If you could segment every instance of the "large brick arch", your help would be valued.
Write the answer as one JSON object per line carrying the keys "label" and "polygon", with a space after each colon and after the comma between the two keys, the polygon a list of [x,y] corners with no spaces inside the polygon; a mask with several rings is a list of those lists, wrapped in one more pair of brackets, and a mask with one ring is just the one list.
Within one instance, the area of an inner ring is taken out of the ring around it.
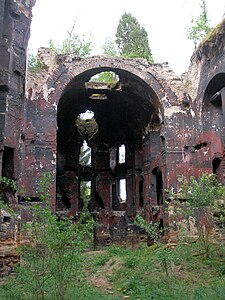
{"label": "large brick arch", "polygon": [[58,104],[64,90],[76,77],[78,81],[88,81],[90,77],[103,71],[124,71],[135,76],[141,80],[152,89],[156,96],[158,102],[157,105],[160,109],[163,115],[163,105],[167,106],[168,104],[177,102],[177,97],[166,81],[165,75],[159,65],[150,65],[144,60],[136,59],[111,58],[100,56],[97,56],[80,59],[74,59],[67,57],[54,71],[53,76],[47,80],[48,89],[54,88],[54,92],[51,93],[50,98],[54,99],[55,104]]}
{"label": "large brick arch", "polygon": [[[91,57],[81,59],[68,55],[55,57],[57,62],[49,72],[44,72],[40,74],[32,75],[32,80],[35,84],[30,87],[28,83],[28,95],[25,121],[23,129],[25,138],[23,143],[26,145],[24,158],[21,163],[21,168],[27,170],[23,172],[22,181],[23,185],[28,187],[31,195],[35,193],[37,179],[33,176],[35,168],[35,177],[39,178],[45,169],[49,170],[56,176],[57,138],[57,109],[64,95],[71,86],[75,86],[84,85],[84,83],[89,81],[90,77],[102,71],[113,71],[118,74],[125,77],[138,84],[143,91],[143,98],[145,92],[151,94],[151,104],[159,115],[161,121],[163,122],[165,109],[174,105],[178,105],[179,100],[179,94],[169,86],[168,77],[172,72],[167,72],[164,66],[157,64],[149,65],[145,60],[137,59],[110,58],[101,56]],[[52,192],[54,197],[55,191],[54,186]],[[36,145],[42,147],[35,150]],[[132,87],[132,82],[128,84]],[[34,177],[33,181],[29,179]],[[156,116],[152,119],[156,120]]]}

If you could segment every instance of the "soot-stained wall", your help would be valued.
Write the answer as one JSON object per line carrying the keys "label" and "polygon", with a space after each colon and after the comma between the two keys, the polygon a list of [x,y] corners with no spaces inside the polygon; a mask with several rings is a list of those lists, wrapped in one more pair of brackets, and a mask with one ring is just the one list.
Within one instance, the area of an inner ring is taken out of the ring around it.
{"label": "soot-stained wall", "polygon": [[[169,217],[164,212],[165,201],[168,196],[164,189],[176,189],[180,177],[198,176],[205,172],[215,173],[220,181],[224,183],[225,162],[224,157],[225,63],[224,52],[225,22],[221,23],[193,54],[188,72],[179,79],[167,64],[149,64],[144,60],[138,59],[109,58],[101,56],[90,57],[81,59],[72,54],[55,56],[50,49],[40,48],[39,55],[43,68],[39,72],[26,74],[26,53],[31,17],[31,9],[36,1],[0,1],[0,9],[0,111],[0,164],[2,175],[15,179],[25,193],[34,201],[38,201],[38,186],[43,174],[49,171],[52,177],[49,200],[57,213],[76,217],[85,205],[94,215],[98,224],[96,228],[96,244],[109,244],[113,241],[137,240],[139,236],[136,232],[132,222],[139,211],[147,220],[159,221],[162,227],[169,222]],[[117,81],[114,85],[92,82],[91,77],[104,71],[111,71],[117,75]],[[83,165],[80,160],[80,150],[85,139],[91,150],[91,162]],[[82,193],[83,183],[88,183],[90,191],[88,201]],[[80,115],[88,110],[92,112],[92,116],[85,121]],[[125,149],[123,161],[119,160],[121,144]],[[19,193],[18,198],[22,204],[25,196]],[[122,184],[125,197],[121,192]]]}
{"label": "soot-stained wall", "polygon": [[26,1],[23,0],[19,1],[6,1],[1,0],[0,3],[0,165],[1,175],[20,181],[21,169],[20,162],[22,153],[21,152],[21,130],[25,99],[26,62],[27,45],[30,31],[31,15],[31,10],[35,2],[34,0]]}

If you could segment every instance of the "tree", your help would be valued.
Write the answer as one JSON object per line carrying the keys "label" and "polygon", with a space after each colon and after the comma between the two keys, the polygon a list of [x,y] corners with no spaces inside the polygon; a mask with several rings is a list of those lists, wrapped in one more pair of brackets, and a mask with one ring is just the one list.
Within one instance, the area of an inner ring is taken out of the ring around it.
{"label": "tree", "polygon": [[116,57],[117,55],[117,51],[115,43],[112,39],[113,38],[108,37],[105,39],[105,43],[101,46],[103,55],[111,57]]}
{"label": "tree", "polygon": [[153,58],[149,44],[148,39],[148,35],[145,29],[141,27],[136,18],[129,13],[124,13],[121,18],[118,25],[116,35],[116,42],[120,55],[129,58],[146,58],[149,63],[153,63]]}
{"label": "tree", "polygon": [[91,49],[91,41],[90,39],[86,39],[84,35],[81,38],[78,34],[74,34],[74,32],[76,21],[75,21],[70,31],[68,31],[68,35],[63,41],[61,45],[58,45],[52,40],[49,41],[49,46],[55,53],[60,54],[66,54],[73,53],[80,57],[85,57],[89,55],[90,55]]}
{"label": "tree", "polygon": [[37,72],[42,70],[43,69],[43,65],[39,58],[37,54],[36,55],[32,53],[28,53],[28,70],[31,72]]}
{"label": "tree", "polygon": [[[167,190],[169,197],[173,202],[173,207],[177,209],[173,211],[176,220],[182,219],[182,216],[189,220],[190,216],[196,218],[196,228],[198,232],[199,238],[198,238],[202,243],[206,254],[208,255],[209,253],[210,242],[209,237],[213,232],[214,222],[220,226],[220,228],[224,228],[225,222],[224,204],[225,194],[225,186],[217,182],[216,178],[214,174],[203,173],[200,178],[195,178],[194,176],[190,176],[189,181],[187,178],[183,177],[179,179],[180,185],[179,192],[175,193],[172,191]],[[195,217],[198,215],[198,218]]]}
{"label": "tree", "polygon": [[84,57],[90,55],[91,51],[91,41],[90,39],[86,39],[84,35],[81,38],[78,34],[74,34],[74,30],[76,22],[75,21],[70,31],[69,30],[67,31],[68,35],[63,41],[61,45],[58,45],[52,40],[49,41],[49,48],[50,48],[57,54],[66,54],[73,53],[80,57]]}
{"label": "tree", "polygon": [[201,0],[200,6],[201,8],[201,12],[198,18],[192,18],[191,22],[191,26],[187,29],[187,37],[188,39],[193,41],[196,49],[196,47],[197,43],[201,41],[212,29],[210,26],[208,16],[208,12],[206,6],[206,0]]}
{"label": "tree", "polygon": [[[78,34],[74,34],[75,22],[74,23],[70,31],[68,31],[68,36],[63,40],[61,44],[58,44],[52,40],[49,41],[49,47],[54,53],[59,54],[68,54],[72,53],[78,56],[79,57],[85,57],[89,55],[90,55],[91,49],[91,41],[90,39],[86,39],[84,35],[81,38]],[[38,56],[38,54],[29,53],[28,56],[28,70],[31,72],[37,72],[42,70],[43,69],[43,65]]]}

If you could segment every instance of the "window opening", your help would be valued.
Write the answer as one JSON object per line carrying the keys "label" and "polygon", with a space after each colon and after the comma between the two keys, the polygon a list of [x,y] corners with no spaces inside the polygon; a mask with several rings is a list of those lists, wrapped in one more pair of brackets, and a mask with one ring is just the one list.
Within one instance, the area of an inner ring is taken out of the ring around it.
{"label": "window opening", "polygon": [[84,166],[90,166],[91,164],[91,149],[87,144],[86,140],[84,140],[83,143],[82,147],[80,148],[79,163]]}
{"label": "window opening", "polygon": [[218,177],[220,177],[220,173],[221,159],[219,158],[214,158],[212,163],[213,167],[213,173],[215,176],[217,180],[221,179]]}
{"label": "window opening", "polygon": [[144,202],[143,191],[143,180],[142,178],[139,182],[139,206],[142,207],[144,206]]}
{"label": "window opening", "polygon": [[15,178],[14,177],[14,149],[10,147],[4,147],[3,155],[2,170],[2,176],[11,179]]}
{"label": "window opening", "polygon": [[110,151],[110,167],[112,171],[114,171],[117,163],[117,150],[118,149],[114,148]]}
{"label": "window opening", "polygon": [[116,184],[112,184],[112,208],[113,210],[117,210],[119,206],[119,203],[116,191]]}
{"label": "window opening", "polygon": [[120,201],[122,202],[126,202],[127,197],[126,184],[126,179],[120,179],[119,184],[119,191]]}
{"label": "window opening", "polygon": [[123,143],[119,148],[118,153],[119,158],[118,156],[118,162],[121,164],[125,163],[126,151],[125,145]]}
{"label": "window opening", "polygon": [[89,110],[85,111],[85,112],[80,114],[79,116],[81,120],[86,120],[94,118],[94,112]]}
{"label": "window opening", "polygon": [[220,92],[215,93],[212,97],[211,95],[210,101],[212,104],[218,107],[221,107],[222,105],[222,98]]}
{"label": "window opening", "polygon": [[91,199],[91,181],[80,181],[80,209],[86,208],[85,209],[88,207],[88,204]]}
{"label": "window opening", "polygon": [[223,104],[222,102],[225,88],[224,84],[225,78],[225,73],[220,73],[213,77],[213,78],[209,83],[206,89],[204,97],[204,102],[207,107],[210,103],[214,106],[214,107],[221,108]]}
{"label": "window opening", "polygon": [[159,169],[156,174],[156,182],[157,198],[157,204],[160,205],[163,203],[163,188],[162,173]]}
{"label": "window opening", "polygon": [[157,166],[152,172],[154,176],[154,181],[153,186],[155,186],[154,193],[155,194],[156,192],[157,205],[162,205],[163,203],[163,187],[162,172]]}

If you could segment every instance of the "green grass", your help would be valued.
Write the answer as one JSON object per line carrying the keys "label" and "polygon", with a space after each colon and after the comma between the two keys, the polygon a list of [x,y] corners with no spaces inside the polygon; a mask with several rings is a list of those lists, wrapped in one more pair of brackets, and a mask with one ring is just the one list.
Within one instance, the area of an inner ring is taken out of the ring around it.
{"label": "green grass", "polygon": [[[177,300],[187,300],[191,299],[195,300],[199,299],[206,300],[225,300],[225,263],[224,259],[225,247],[221,245],[211,245],[210,257],[206,258],[202,253],[202,246],[198,243],[190,245],[181,245],[172,250],[163,247],[158,249],[146,247],[142,247],[136,250],[114,247],[107,249],[104,255],[106,261],[105,265],[99,265],[98,254],[94,254],[88,258],[87,264],[92,265],[94,272],[101,272],[101,276],[107,278],[115,295],[121,300],[124,296],[129,296],[129,299],[140,300],[150,299]],[[113,268],[108,265],[109,260],[117,266]],[[100,254],[101,259],[103,260],[102,254]]]}
{"label": "green grass", "polygon": [[[71,279],[66,300],[115,300],[122,299],[127,295],[132,300],[148,300],[152,299],[159,300],[225,300],[225,249],[224,245],[212,244],[210,248],[210,254],[208,258],[203,253],[201,243],[192,243],[194,244],[178,245],[173,249],[169,249],[164,246],[159,248],[142,245],[136,249],[125,249],[117,246],[106,248],[105,250],[86,253],[83,262],[83,266],[80,271],[81,276],[76,279]],[[0,285],[0,298],[6,300],[23,300],[34,299],[33,295],[29,289],[29,277],[27,284],[23,286],[20,276],[14,279],[5,279]],[[49,281],[49,285],[46,290],[46,300],[54,300],[51,295],[51,290],[54,288]]]}

